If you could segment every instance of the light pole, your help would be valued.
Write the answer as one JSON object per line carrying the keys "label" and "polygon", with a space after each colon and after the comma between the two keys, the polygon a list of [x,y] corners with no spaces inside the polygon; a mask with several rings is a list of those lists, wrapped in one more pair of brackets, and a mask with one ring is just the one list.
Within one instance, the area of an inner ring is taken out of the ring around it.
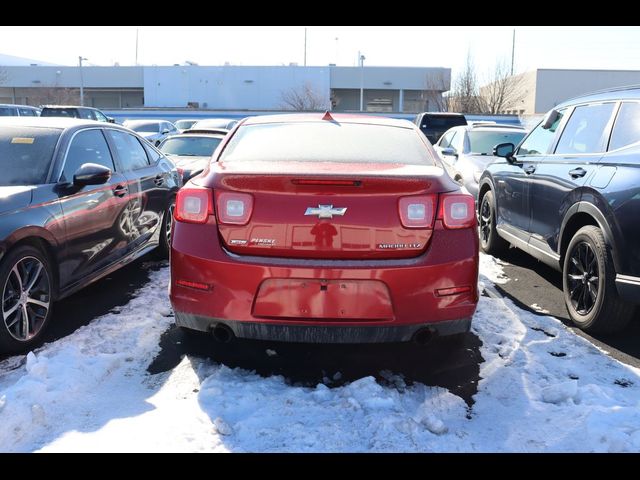
{"label": "light pole", "polygon": [[82,62],[83,60],[87,60],[88,59],[81,56],[79,56],[79,63],[80,83],[80,105],[84,107],[84,90],[83,79]]}
{"label": "light pole", "polygon": [[361,113],[363,111],[364,97],[363,92],[364,94],[364,63],[365,57],[364,55],[359,53],[359,60],[361,73],[360,84],[360,109]]}

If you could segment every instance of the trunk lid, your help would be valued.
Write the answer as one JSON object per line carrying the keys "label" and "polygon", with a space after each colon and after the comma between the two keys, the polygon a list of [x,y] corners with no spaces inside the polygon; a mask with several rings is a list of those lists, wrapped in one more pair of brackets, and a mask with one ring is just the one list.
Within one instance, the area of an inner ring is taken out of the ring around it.
{"label": "trunk lid", "polygon": [[[201,181],[214,190],[217,223],[223,243],[228,250],[239,255],[273,256],[289,258],[358,259],[382,259],[415,257],[425,251],[431,238],[432,228],[406,228],[402,225],[399,210],[400,197],[435,194],[434,215],[437,210],[437,193],[455,190],[459,188],[439,166],[385,164],[293,162],[230,162],[213,164],[209,176]],[[245,226],[222,223],[220,208],[225,208],[226,201],[219,196],[225,192],[248,194],[252,197],[251,215]]]}

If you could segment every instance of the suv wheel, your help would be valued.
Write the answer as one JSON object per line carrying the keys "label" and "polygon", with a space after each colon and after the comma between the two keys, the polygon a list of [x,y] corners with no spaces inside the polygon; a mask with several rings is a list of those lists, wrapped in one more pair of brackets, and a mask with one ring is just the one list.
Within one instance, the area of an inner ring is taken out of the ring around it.
{"label": "suv wheel", "polygon": [[52,309],[53,275],[48,259],[36,248],[29,246],[23,246],[17,248],[9,253],[0,264],[0,349],[7,352],[18,352],[27,350],[39,343],[43,332],[51,317]]}
{"label": "suv wheel", "polygon": [[506,250],[509,244],[502,238],[498,234],[496,227],[496,210],[493,191],[489,189],[482,198],[480,205],[479,212],[480,245],[483,252],[492,255],[496,255]]}
{"label": "suv wheel", "polygon": [[574,236],[568,246],[563,263],[563,285],[564,297],[568,312],[573,323],[583,330],[591,332],[615,332],[625,327],[633,315],[633,307],[619,298],[615,284],[615,271],[610,251],[605,241],[602,231],[597,227],[589,225],[581,228]]}

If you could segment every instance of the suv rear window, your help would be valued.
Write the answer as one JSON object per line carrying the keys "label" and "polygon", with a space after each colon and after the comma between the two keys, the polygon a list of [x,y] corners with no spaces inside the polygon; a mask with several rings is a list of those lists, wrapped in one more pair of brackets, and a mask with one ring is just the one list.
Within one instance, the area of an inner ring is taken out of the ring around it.
{"label": "suv rear window", "polygon": [[73,108],[68,109],[48,108],[43,108],[41,113],[41,117],[68,117],[77,118],[78,114],[77,109]]}
{"label": "suv rear window", "polygon": [[46,180],[54,150],[61,133],[61,129],[17,127],[0,127],[0,172],[0,186],[21,186],[43,184]]}
{"label": "suv rear window", "polygon": [[242,126],[228,143],[221,157],[220,161],[289,161],[359,163],[388,163],[426,165],[435,165],[434,160],[422,140],[413,129],[370,124],[323,122],[278,123]]}

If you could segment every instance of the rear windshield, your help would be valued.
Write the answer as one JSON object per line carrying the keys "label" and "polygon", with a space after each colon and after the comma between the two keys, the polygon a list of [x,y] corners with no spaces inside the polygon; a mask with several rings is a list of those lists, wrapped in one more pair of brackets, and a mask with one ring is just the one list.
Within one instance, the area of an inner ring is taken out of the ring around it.
{"label": "rear windshield", "polygon": [[160,150],[164,153],[169,155],[190,156],[211,156],[222,140],[221,138],[209,137],[187,137],[177,136],[168,139],[161,145]]}
{"label": "rear windshield", "polygon": [[134,123],[127,123],[126,126],[132,130],[139,132],[152,132],[156,133],[160,131],[160,122],[136,122]]}
{"label": "rear windshield", "polygon": [[195,122],[196,124],[196,120],[180,120],[175,123],[175,126],[179,129],[187,129],[191,127]]}
{"label": "rear windshield", "polygon": [[493,147],[501,143],[511,143],[517,146],[525,135],[526,132],[522,131],[506,132],[482,131],[469,131],[470,151],[473,153],[487,155],[492,155]]}
{"label": "rear windshield", "polygon": [[226,128],[230,129],[231,127],[229,125],[233,126],[236,122],[229,119],[203,119],[205,120],[200,120],[196,122],[191,127],[195,129],[200,128]]}
{"label": "rear windshield", "polygon": [[450,116],[425,116],[422,121],[422,125],[426,125],[427,128],[448,128],[461,125],[466,125],[467,123],[464,117]]}
{"label": "rear windshield", "polygon": [[70,117],[74,118],[78,117],[77,109],[54,109],[44,108],[41,113],[41,117]]}
{"label": "rear windshield", "polygon": [[426,165],[435,165],[434,161],[429,151],[415,130],[382,125],[324,122],[277,123],[241,126],[224,150],[221,161],[291,161],[359,163],[388,163]]}
{"label": "rear windshield", "polygon": [[0,186],[21,186],[43,184],[46,180],[55,147],[61,133],[60,129],[17,127],[3,127],[0,130],[0,182]]}

